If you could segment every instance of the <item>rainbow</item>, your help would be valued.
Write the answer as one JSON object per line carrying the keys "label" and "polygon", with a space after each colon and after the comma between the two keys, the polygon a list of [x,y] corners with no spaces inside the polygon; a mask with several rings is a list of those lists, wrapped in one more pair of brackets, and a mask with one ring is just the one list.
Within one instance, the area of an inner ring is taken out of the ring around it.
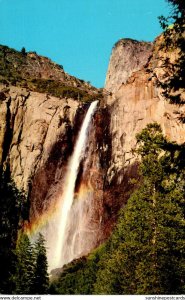
{"label": "rainbow", "polygon": [[[57,197],[57,201],[52,201],[56,203],[51,205],[50,206],[42,215],[38,215],[35,217],[30,220],[32,221],[27,221],[24,223],[23,230],[27,235],[31,237],[37,234],[43,230],[51,220],[55,219],[56,216],[59,208],[63,199],[63,195]],[[91,181],[86,182],[82,181],[79,187],[77,192],[75,192],[74,197],[74,201],[79,201],[84,198],[88,197],[89,193],[93,193],[93,188],[90,182]]]}

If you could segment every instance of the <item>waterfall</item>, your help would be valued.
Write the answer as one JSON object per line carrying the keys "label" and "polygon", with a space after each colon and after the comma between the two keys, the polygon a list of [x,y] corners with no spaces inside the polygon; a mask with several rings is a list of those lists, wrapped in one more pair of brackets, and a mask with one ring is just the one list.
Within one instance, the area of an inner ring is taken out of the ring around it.
{"label": "waterfall", "polygon": [[[64,191],[59,202],[59,204],[57,216],[54,221],[54,228],[52,231],[53,236],[47,237],[51,240],[47,248],[51,247],[50,252],[49,265],[50,269],[61,267],[65,264],[74,259],[74,252],[73,250],[75,242],[76,237],[78,234],[77,230],[79,229],[78,222],[77,218],[82,218],[87,206],[86,198],[83,202],[84,204],[80,212],[80,205],[75,205],[74,200],[75,185],[78,173],[79,166],[82,159],[85,153],[86,143],[88,131],[91,121],[91,119],[95,111],[98,101],[93,101],[90,106],[83,121],[72,156],[68,164],[67,172],[64,183]],[[71,229],[70,244],[68,247],[68,254],[66,259],[65,257],[65,244],[67,240],[67,236],[70,229],[68,223],[73,223],[73,229]],[[89,192],[86,196],[90,199],[91,193]],[[77,248],[77,252],[81,252]],[[72,220],[69,222],[70,217]]]}

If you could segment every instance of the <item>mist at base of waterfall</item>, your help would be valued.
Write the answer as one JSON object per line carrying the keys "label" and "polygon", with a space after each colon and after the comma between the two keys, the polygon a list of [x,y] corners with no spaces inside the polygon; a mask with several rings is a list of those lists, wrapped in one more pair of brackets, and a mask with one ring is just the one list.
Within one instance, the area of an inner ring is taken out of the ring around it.
{"label": "mist at base of waterfall", "polygon": [[94,101],[90,105],[83,122],[70,160],[69,160],[64,182],[64,191],[58,201],[58,206],[57,213],[54,215],[52,220],[48,222],[43,231],[47,244],[47,250],[49,270],[60,268],[65,264],[79,257],[88,253],[93,247],[95,243],[94,239],[94,234],[97,229],[97,224],[93,224],[93,190],[90,189],[87,193],[79,193],[75,200],[75,186],[81,161],[85,154],[88,137],[88,131],[91,125],[91,120],[97,106],[98,101]]}

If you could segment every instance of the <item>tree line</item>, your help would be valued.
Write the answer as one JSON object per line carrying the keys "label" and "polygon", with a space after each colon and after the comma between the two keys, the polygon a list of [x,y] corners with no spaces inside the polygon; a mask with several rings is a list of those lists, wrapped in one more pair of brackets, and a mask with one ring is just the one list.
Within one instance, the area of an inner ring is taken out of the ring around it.
{"label": "tree line", "polygon": [[163,135],[159,124],[150,124],[137,135],[137,139],[138,145],[137,154],[141,156],[140,173],[142,179],[139,186],[129,199],[125,207],[121,209],[117,225],[114,231],[108,241],[97,249],[86,258],[83,258],[66,266],[58,279],[52,282],[50,292],[54,294],[185,294],[185,195],[185,146],[169,142]]}
{"label": "tree line", "polygon": [[33,245],[32,245],[27,235],[23,231],[23,223],[25,219],[28,219],[29,207],[28,202],[24,194],[17,189],[14,183],[11,179],[8,167],[4,173],[1,168],[0,185],[0,242],[0,294],[44,294],[48,293],[49,281],[47,270],[47,261],[44,237],[40,233],[37,240]]}
{"label": "tree line", "polygon": [[[117,225],[109,240],[94,251],[87,258],[82,258],[65,266],[60,277],[51,283],[50,291],[54,294],[185,294],[185,288],[185,144],[180,145],[168,141],[163,135],[160,126],[155,123],[150,124],[137,135],[137,141],[138,145],[137,152],[141,159],[140,168],[140,181],[137,188],[128,201],[125,207],[121,209]],[[164,31],[162,48],[167,52],[177,50],[178,54],[176,58],[172,63],[167,57],[165,64],[170,72],[166,76],[165,81],[157,83],[163,88],[163,96],[171,103],[183,106],[185,102],[183,98],[185,71],[185,40],[184,36],[185,20],[185,0],[166,0],[171,6],[171,14],[167,17],[160,17],[160,23]],[[185,123],[185,117],[183,114],[179,119],[181,123]]]}
{"label": "tree line", "polygon": [[[118,221],[115,229],[108,240],[88,256],[75,261],[64,267],[62,272],[58,279],[52,281],[50,285],[47,270],[47,263],[45,243],[43,236],[39,235],[37,241],[32,245],[27,235],[22,232],[23,223],[29,214],[29,204],[26,198],[16,187],[10,176],[9,168],[4,172],[0,169],[0,286],[0,294],[7,294],[135,294],[185,294],[185,145],[178,145],[167,140],[158,124],[148,124],[137,136],[137,148],[136,153],[140,158],[140,181],[136,183],[137,187],[125,206],[120,211]],[[165,30],[164,39],[164,46],[167,50],[169,45],[179,49],[179,55],[174,64],[170,65],[173,71],[167,83],[162,83],[165,97],[172,103],[183,105],[182,93],[174,93],[184,88],[185,53],[184,48],[184,19],[185,5],[184,0],[166,0],[173,5],[172,15],[167,19],[161,17],[161,24]],[[169,30],[168,25],[171,19],[174,23],[173,28]]]}
{"label": "tree line", "polygon": [[22,196],[13,183],[6,180],[1,180],[0,189],[1,209],[0,213],[1,223],[0,240],[1,244],[0,253],[0,293],[7,294],[127,294],[185,294],[185,184],[185,145],[181,145],[168,141],[164,136],[158,123],[148,124],[137,136],[137,148],[136,153],[141,157],[140,168],[140,178],[135,191],[129,199],[125,207],[121,209],[116,227],[108,240],[88,256],[75,261],[64,267],[60,276],[49,284],[45,243],[43,236],[39,234],[37,241],[32,245],[27,235],[21,231],[22,206]]}

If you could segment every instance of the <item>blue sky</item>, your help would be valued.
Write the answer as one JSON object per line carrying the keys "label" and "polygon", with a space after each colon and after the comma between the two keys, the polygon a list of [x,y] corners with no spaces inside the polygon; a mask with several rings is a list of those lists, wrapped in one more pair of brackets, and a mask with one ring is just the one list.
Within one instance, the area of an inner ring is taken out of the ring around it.
{"label": "blue sky", "polygon": [[91,82],[92,86],[103,87],[111,51],[114,44],[121,38],[131,38],[139,40],[152,41],[161,31],[157,17],[160,15],[168,15],[169,8],[165,0],[0,0],[0,44],[5,45],[20,50],[24,46],[27,51],[35,51],[39,54],[50,58],[57,63],[61,64],[66,72],[79,78]]}

